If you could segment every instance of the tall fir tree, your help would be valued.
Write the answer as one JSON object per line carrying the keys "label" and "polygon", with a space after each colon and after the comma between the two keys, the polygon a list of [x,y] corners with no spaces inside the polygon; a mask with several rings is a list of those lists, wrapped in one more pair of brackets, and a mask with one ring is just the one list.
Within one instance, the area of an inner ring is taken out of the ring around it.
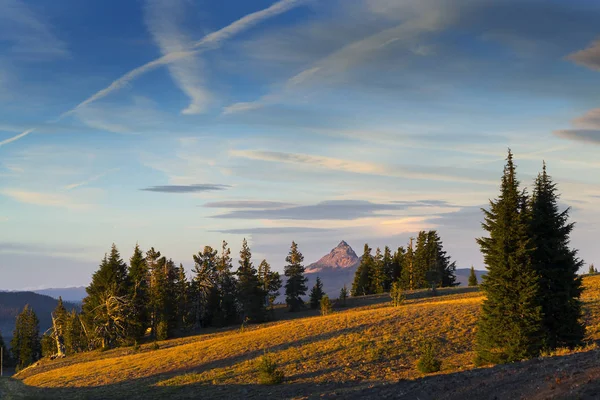
{"label": "tall fir tree", "polygon": [[416,283],[415,275],[414,254],[413,241],[415,239],[411,237],[405,253],[403,254],[402,258],[402,262],[401,275],[400,280],[402,288],[408,290],[413,290],[417,288]]}
{"label": "tall fir tree", "polygon": [[30,365],[41,358],[41,348],[39,326],[39,322],[38,318],[33,310],[29,305],[26,305],[20,314],[17,316],[11,344],[12,357],[16,364],[17,371]]}
{"label": "tall fir tree", "polygon": [[384,292],[385,288],[385,275],[384,258],[380,248],[377,248],[375,254],[369,275],[369,294],[379,294]]}
{"label": "tall fir tree", "polygon": [[279,273],[271,270],[271,267],[267,260],[263,260],[260,264],[258,270],[258,275],[259,281],[264,293],[266,294],[265,299],[265,303],[271,313],[273,311],[274,303],[276,298],[280,295],[279,291],[282,285],[281,278]]}
{"label": "tall fir tree", "polygon": [[310,305],[311,309],[315,309],[319,308],[321,299],[322,299],[324,294],[322,281],[321,281],[319,277],[317,276],[315,284],[311,290],[309,298],[310,300]]}
{"label": "tall fir tree", "polygon": [[142,338],[150,324],[149,308],[148,306],[150,301],[149,294],[149,273],[147,263],[143,253],[138,244],[136,244],[133,255],[131,256],[128,270],[129,282],[129,295],[131,303],[131,311],[128,323],[128,336],[131,342]]}
{"label": "tall fir tree", "polygon": [[482,305],[482,311],[476,337],[476,350],[479,362],[504,363],[525,359],[538,355],[542,345],[542,313],[540,305],[538,276],[531,262],[533,244],[529,236],[529,230],[531,217],[528,211],[526,194],[520,190],[512,154],[509,149],[507,161],[501,183],[500,194],[496,200],[490,201],[489,210],[483,209],[484,217],[483,227],[490,236],[477,239],[489,271],[480,286],[486,297]]}
{"label": "tall fir tree", "polygon": [[126,337],[127,329],[127,323],[131,306],[128,295],[129,283],[127,272],[127,266],[123,261],[115,244],[111,248],[110,256],[105,256],[100,265],[98,270],[93,274],[91,283],[86,289],[87,297],[83,299],[82,307],[86,322],[90,329],[88,335],[94,344],[106,348],[116,345]]}
{"label": "tall fir tree", "polygon": [[83,323],[77,311],[73,309],[68,313],[66,322],[65,335],[65,346],[67,354],[72,354],[84,351],[88,349],[88,342],[85,331],[83,327]]}
{"label": "tall fir tree", "polygon": [[240,306],[241,315],[243,322],[247,321],[255,323],[264,321],[266,317],[265,299],[266,295],[262,288],[258,277],[258,273],[251,260],[251,252],[246,240],[244,238],[240,252],[239,266],[236,274],[238,278],[237,285],[238,299]]}
{"label": "tall fir tree", "polygon": [[389,247],[385,246],[383,254],[382,262],[383,266],[383,288],[384,292],[389,292],[391,288],[392,282],[394,282],[394,266],[395,268],[394,258]]}
{"label": "tall fir tree", "polygon": [[3,358],[3,360],[0,360],[1,363],[2,361],[2,366],[5,367],[12,366],[12,359],[8,350],[8,348],[5,343],[2,334],[1,330],[0,333],[0,348],[2,352]]}
{"label": "tall fir tree", "polygon": [[427,242],[428,237],[426,231],[420,231],[417,236],[413,262],[413,282],[412,289],[426,288],[430,286],[430,283],[428,278],[432,269],[432,257],[430,249]]}
{"label": "tall fir tree", "polygon": [[468,286],[472,287],[473,286],[477,286],[478,284],[478,280],[473,266],[471,266],[470,273],[468,280]]}
{"label": "tall fir tree", "polygon": [[176,326],[176,330],[179,332],[186,332],[191,328],[192,324],[191,316],[190,291],[189,287],[190,287],[185,270],[181,262],[176,271],[175,290]]}
{"label": "tall fir tree", "polygon": [[296,243],[293,241],[288,255],[286,259],[287,264],[284,268],[284,274],[287,279],[285,285],[285,289],[286,303],[289,307],[289,311],[294,312],[304,307],[304,303],[302,296],[306,295],[307,288],[306,283],[308,279],[304,276],[305,268],[303,264],[304,258]]}
{"label": "tall fir tree", "polygon": [[371,279],[375,261],[371,251],[373,250],[365,243],[362,257],[361,258],[360,263],[355,273],[354,279],[351,290],[351,296],[362,296],[370,294],[372,285]]}
{"label": "tall fir tree", "polygon": [[231,256],[231,252],[226,241],[222,241],[221,254],[218,259],[217,276],[217,283],[219,295],[219,316],[218,321],[220,325],[225,325],[234,323],[239,319],[237,295],[237,283],[234,275],[232,271],[233,263]]}
{"label": "tall fir tree", "polygon": [[391,278],[390,290],[391,290],[391,286],[395,282],[401,281],[402,275],[402,270],[404,263],[404,257],[406,253],[405,248],[401,246],[396,251],[393,256],[393,264]]}
{"label": "tall fir tree", "polygon": [[577,256],[577,250],[569,248],[570,236],[575,224],[568,222],[570,208],[560,212],[558,204],[559,196],[556,185],[548,174],[545,162],[542,171],[538,176],[535,183],[531,201],[531,214],[530,235],[535,249],[532,254],[532,264],[539,277],[540,296],[543,318],[543,330],[545,337],[544,347],[551,349],[559,347],[573,347],[580,344],[584,336],[585,328],[580,321],[582,314],[582,308],[580,297],[582,290],[581,278],[578,274],[579,269],[583,266],[583,262]]}
{"label": "tall fir tree", "polygon": [[430,270],[434,270],[436,275],[436,280],[441,287],[452,287],[457,285],[455,273],[456,267],[455,262],[451,262],[447,252],[443,249],[443,245],[440,235],[434,230],[432,230],[427,233],[427,246],[429,250],[427,251],[430,265]]}
{"label": "tall fir tree", "polygon": [[65,340],[68,318],[68,313],[63,303],[62,298],[60,295],[58,300],[57,305],[54,310],[51,314],[53,324],[52,329],[52,338],[54,341],[54,348],[57,355],[62,357],[66,355]]}
{"label": "tall fir tree", "polygon": [[193,269],[194,275],[192,283],[192,288],[194,324],[196,328],[210,326],[218,312],[219,301],[217,267],[218,262],[217,255],[217,251],[210,246],[205,246],[203,251],[193,256],[195,264]]}

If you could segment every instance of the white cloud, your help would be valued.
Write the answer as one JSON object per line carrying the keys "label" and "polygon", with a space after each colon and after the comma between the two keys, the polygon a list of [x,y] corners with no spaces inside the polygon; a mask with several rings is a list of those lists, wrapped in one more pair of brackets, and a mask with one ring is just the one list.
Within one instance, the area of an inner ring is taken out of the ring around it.
{"label": "white cloud", "polygon": [[42,16],[37,13],[23,1],[15,0],[0,0],[0,42],[7,42],[13,46],[9,47],[9,51],[13,57],[28,59],[53,58],[67,56],[69,53],[66,44],[54,34],[52,29]]}
{"label": "white cloud", "polygon": [[466,175],[456,175],[434,171],[427,172],[426,168],[411,168],[367,162],[356,161],[316,155],[287,153],[268,151],[244,150],[233,150],[229,153],[233,156],[263,161],[277,162],[295,164],[310,169],[315,168],[340,171],[359,174],[376,175],[390,177],[400,177],[410,179],[418,179],[442,181],[449,181],[481,184],[490,185],[496,185],[495,181],[483,179]]}
{"label": "white cloud", "polygon": [[[180,28],[186,12],[185,1],[179,0],[148,0],[145,10],[145,18],[146,24],[154,40],[164,56],[170,53],[181,52],[192,47],[192,42]],[[187,108],[183,110],[181,114],[198,114],[206,111],[212,96],[205,87],[205,71],[202,60],[196,54],[177,60],[167,66],[171,76],[177,85],[190,99],[190,103]]]}
{"label": "white cloud", "polygon": [[18,189],[2,189],[0,193],[1,194],[21,203],[49,207],[55,207],[71,209],[82,210],[90,208],[91,204],[78,201],[71,197],[60,193],[42,192],[37,192]]}
{"label": "white cloud", "polygon": [[17,135],[11,137],[2,141],[0,141],[0,147],[2,146],[18,140],[28,135],[33,132],[34,132],[35,129],[28,129]]}

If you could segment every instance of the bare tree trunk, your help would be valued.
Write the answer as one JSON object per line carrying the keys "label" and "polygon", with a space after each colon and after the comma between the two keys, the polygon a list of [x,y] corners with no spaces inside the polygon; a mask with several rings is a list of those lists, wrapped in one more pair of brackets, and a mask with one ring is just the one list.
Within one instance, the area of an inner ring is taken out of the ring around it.
{"label": "bare tree trunk", "polygon": [[65,357],[65,350],[64,339],[62,333],[57,325],[57,322],[55,317],[53,313],[51,315],[52,317],[54,334],[53,335],[56,343],[57,349],[57,357]]}

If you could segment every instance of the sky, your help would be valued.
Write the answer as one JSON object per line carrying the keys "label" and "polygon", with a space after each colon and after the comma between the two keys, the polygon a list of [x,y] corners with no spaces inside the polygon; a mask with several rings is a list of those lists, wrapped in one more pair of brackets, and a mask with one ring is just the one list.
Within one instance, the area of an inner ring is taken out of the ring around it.
{"label": "sky", "polygon": [[462,267],[485,268],[475,238],[483,236],[481,208],[496,196],[508,147],[513,150],[521,183],[529,188],[545,160],[576,225],[571,242],[586,263],[600,262],[597,240],[600,224],[600,2],[593,0],[237,0],[52,0],[0,0],[0,289],[26,289],[85,285],[113,242],[127,261],[137,243],[145,250],[154,247],[191,270],[193,254],[226,239],[235,254],[247,237],[256,263],[265,258],[281,272],[292,240],[297,241],[308,265],[345,239],[359,254],[366,241],[373,247],[403,245],[420,230],[438,229],[449,255]]}

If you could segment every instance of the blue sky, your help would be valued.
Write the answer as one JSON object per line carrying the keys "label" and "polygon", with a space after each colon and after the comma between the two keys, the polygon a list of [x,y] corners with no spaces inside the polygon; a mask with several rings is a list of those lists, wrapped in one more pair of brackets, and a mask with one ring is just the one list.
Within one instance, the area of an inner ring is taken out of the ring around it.
{"label": "blue sky", "polygon": [[298,242],[308,262],[314,261],[344,239],[358,251],[366,241],[373,247],[403,245],[420,230],[438,228],[448,251],[461,267],[484,268],[474,238],[482,235],[480,207],[496,195],[507,146],[514,151],[523,185],[530,186],[545,159],[577,224],[571,241],[586,262],[600,261],[596,239],[600,222],[599,146],[600,136],[600,6],[597,1],[353,0],[229,0],[49,1],[0,0],[0,289],[13,289],[84,285],[113,241],[128,259],[137,241],[145,250],[152,246],[191,269],[192,255],[208,244],[217,247],[224,238],[236,253],[243,238],[248,238],[257,262],[266,257],[280,271],[292,239]]}

